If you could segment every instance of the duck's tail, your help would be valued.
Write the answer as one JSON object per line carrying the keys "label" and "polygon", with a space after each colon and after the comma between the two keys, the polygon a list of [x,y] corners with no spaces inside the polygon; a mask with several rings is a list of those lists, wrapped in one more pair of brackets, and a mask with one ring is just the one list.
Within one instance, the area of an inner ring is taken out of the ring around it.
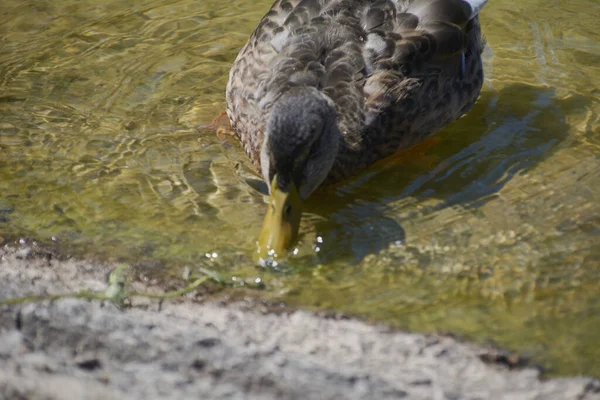
{"label": "duck's tail", "polygon": [[470,20],[475,17],[487,2],[489,0],[416,0],[408,6],[406,11],[417,16],[420,21],[438,21],[463,26]]}
{"label": "duck's tail", "polygon": [[484,7],[488,0],[463,0],[470,4],[470,6],[472,11],[471,12],[470,18],[472,18],[479,13],[480,10]]}

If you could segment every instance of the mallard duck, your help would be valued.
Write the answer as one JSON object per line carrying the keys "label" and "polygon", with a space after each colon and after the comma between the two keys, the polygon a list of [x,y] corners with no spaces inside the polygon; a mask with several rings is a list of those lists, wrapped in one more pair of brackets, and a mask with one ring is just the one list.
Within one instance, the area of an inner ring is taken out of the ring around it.
{"label": "mallard duck", "polygon": [[482,52],[484,45],[478,15],[486,0],[277,0],[258,25],[232,65],[226,91],[227,113],[231,127],[241,141],[247,154],[269,187],[270,199],[258,243],[260,257],[279,258],[295,242],[299,228],[303,201],[319,186],[337,182],[357,173],[374,163],[435,133],[467,112],[475,102],[483,84]]}

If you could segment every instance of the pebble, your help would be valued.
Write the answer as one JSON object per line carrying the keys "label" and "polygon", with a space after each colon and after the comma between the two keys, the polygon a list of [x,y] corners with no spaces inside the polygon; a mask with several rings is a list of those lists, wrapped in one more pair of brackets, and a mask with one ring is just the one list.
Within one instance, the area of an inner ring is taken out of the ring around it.
{"label": "pebble", "polygon": [[15,252],[15,255],[17,259],[24,259],[28,257],[31,253],[32,252],[31,248],[27,247],[23,247],[25,248],[21,248]]}

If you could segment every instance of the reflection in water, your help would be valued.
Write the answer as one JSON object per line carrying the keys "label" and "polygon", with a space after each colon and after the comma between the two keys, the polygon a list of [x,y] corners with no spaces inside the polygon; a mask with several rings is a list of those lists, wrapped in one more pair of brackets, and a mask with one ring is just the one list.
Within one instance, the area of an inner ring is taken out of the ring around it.
{"label": "reflection in water", "polygon": [[487,81],[479,101],[469,114],[432,139],[380,163],[354,179],[320,191],[309,199],[298,254],[274,271],[254,268],[251,258],[264,210],[264,187],[235,141],[195,127],[207,124],[224,109],[224,89],[231,61],[271,2],[161,1],[103,2],[64,0],[30,2],[3,0],[0,12],[0,234],[27,235],[47,242],[53,237],[72,251],[125,260],[144,266],[165,266],[153,270],[156,275],[177,276],[182,266],[209,268],[250,280],[260,274],[268,286],[263,295],[298,306],[337,309],[414,330],[455,332],[530,354],[555,373],[600,374],[597,332],[600,327],[600,107],[598,103],[600,39],[596,29],[595,0],[577,0],[550,8],[541,0],[515,3],[504,0],[490,2],[481,17],[491,50],[486,53]]}
{"label": "reflection in water", "polygon": [[[328,215],[328,221],[317,224],[317,230],[326,232],[328,246],[321,246],[320,261],[326,262],[346,254],[353,254],[357,262],[368,254],[376,253],[393,243],[406,240],[400,223],[415,217],[410,213],[406,214],[404,202],[427,198],[436,199],[437,203],[420,208],[420,216],[434,214],[447,207],[459,205],[465,208],[476,208],[488,201],[517,173],[522,173],[552,155],[554,150],[567,137],[568,127],[562,117],[581,104],[555,98],[552,89],[515,84],[508,86],[497,92],[486,91],[471,113],[452,126],[449,132],[434,138],[435,143],[432,148],[423,150],[423,144],[405,151],[379,164],[351,182],[329,191],[311,202],[317,211]],[[479,121],[486,121],[489,113],[494,113],[494,122],[488,125]],[[395,215],[397,220],[387,218],[386,215]]]}

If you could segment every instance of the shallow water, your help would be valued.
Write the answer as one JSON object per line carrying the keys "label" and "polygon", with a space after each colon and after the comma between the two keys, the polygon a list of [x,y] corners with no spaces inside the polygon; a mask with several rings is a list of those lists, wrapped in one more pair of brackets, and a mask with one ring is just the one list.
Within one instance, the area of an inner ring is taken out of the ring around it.
{"label": "shallow water", "polygon": [[224,91],[229,65],[269,5],[270,1],[137,1],[135,9],[126,1],[4,0],[0,5],[0,235],[27,235],[43,241],[54,240],[77,252],[136,262],[148,260],[158,276],[179,276],[183,267],[205,267],[233,276],[236,286],[261,279],[267,286],[260,294],[288,304],[310,308],[335,309],[417,331],[449,331],[483,341],[490,341],[531,356],[552,374],[600,374],[600,197],[600,35],[596,29],[600,6],[595,0],[551,1],[490,1],[481,17],[490,48],[485,54],[487,80],[479,101],[471,112],[431,140],[378,165],[351,181],[316,193],[307,206],[298,254],[287,264],[270,271],[254,267],[251,258],[265,206],[259,185],[238,145],[233,140],[217,138],[211,130],[196,130],[224,110]]}

